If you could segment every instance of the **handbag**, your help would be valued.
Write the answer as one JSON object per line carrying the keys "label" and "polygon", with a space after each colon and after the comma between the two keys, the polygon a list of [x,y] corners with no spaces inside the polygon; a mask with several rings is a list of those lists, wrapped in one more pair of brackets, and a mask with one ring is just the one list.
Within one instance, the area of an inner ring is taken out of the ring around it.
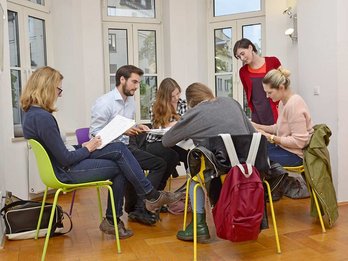
{"label": "handbag", "polygon": [[[3,207],[0,212],[4,219],[6,230],[6,236],[10,239],[26,239],[35,237],[36,230],[41,208],[42,202],[22,200],[18,198],[18,200],[8,204]],[[61,206],[56,205],[55,215],[52,223],[52,227],[50,237],[58,235],[62,235],[67,233],[71,231],[72,227],[72,222],[68,214],[64,212]],[[49,203],[45,203],[44,210],[39,232],[39,237],[43,237],[47,234],[47,230],[50,216],[53,204]],[[70,222],[70,227],[67,232],[63,232],[63,225],[64,213],[67,217]]]}

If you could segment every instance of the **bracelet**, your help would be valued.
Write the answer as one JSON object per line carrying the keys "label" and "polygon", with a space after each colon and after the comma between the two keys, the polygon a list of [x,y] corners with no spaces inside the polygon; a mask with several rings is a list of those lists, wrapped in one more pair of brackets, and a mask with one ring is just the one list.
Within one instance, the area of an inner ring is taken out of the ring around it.
{"label": "bracelet", "polygon": [[269,141],[271,143],[275,143],[274,136],[275,138],[275,135],[271,135]]}

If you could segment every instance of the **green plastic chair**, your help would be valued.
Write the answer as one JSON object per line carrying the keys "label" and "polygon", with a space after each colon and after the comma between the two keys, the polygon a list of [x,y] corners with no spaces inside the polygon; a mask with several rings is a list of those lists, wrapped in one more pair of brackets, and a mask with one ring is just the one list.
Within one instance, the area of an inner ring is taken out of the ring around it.
{"label": "green plastic chair", "polygon": [[99,187],[105,187],[109,190],[113,216],[115,230],[117,249],[118,253],[121,253],[121,250],[117,225],[114,197],[113,196],[113,192],[110,186],[112,182],[108,180],[74,184],[66,184],[59,181],[56,177],[49,157],[46,151],[40,143],[33,139],[28,139],[28,145],[33,151],[36,159],[40,177],[42,181],[46,186],[43,199],[36,232],[35,239],[38,239],[38,236],[42,218],[47,194],[49,188],[58,189],[55,193],[52,209],[50,216],[48,230],[46,236],[43,250],[41,260],[45,260],[48,244],[50,237],[52,227],[52,223],[55,215],[55,211],[59,195],[62,191],[64,193],[73,191],[79,189],[94,187],[98,188],[97,189],[98,199],[99,204],[100,220],[102,220],[102,208]]}

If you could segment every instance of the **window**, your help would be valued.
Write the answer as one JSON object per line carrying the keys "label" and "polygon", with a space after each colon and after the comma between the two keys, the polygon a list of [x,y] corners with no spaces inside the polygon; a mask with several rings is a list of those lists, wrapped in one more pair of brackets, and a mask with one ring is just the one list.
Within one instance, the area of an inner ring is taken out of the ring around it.
{"label": "window", "polygon": [[[103,12],[104,28],[104,39],[108,39],[104,45],[106,84],[106,92],[115,88],[115,74],[118,68],[127,64],[132,64],[142,69],[144,72],[140,86],[135,96],[137,106],[136,117],[137,122],[148,123],[150,119],[149,112],[149,108],[154,100],[159,83],[159,79],[163,74],[162,70],[163,66],[160,66],[162,58],[160,54],[162,28],[158,21],[158,15],[154,5],[158,3],[154,0],[146,1],[144,0],[140,1],[136,0],[130,1],[118,1],[108,0],[108,5]],[[133,12],[132,17],[128,17],[131,10]]]}
{"label": "window", "polygon": [[[12,99],[13,121],[15,131],[14,136],[22,136],[21,125],[22,127],[23,116],[20,107],[20,95],[30,75],[36,68],[47,65],[48,61],[47,50],[46,20],[48,19],[48,15],[44,12],[32,9],[25,6],[8,3],[8,9],[7,11],[8,23],[10,58],[11,89]],[[44,1],[35,1],[36,4],[43,5]]]}
{"label": "window", "polygon": [[214,0],[214,16],[220,16],[237,14],[250,12],[261,11],[261,0],[249,0],[245,1],[235,0]]}
{"label": "window", "polygon": [[108,16],[131,17],[154,18],[155,18],[155,1],[153,0],[107,0],[107,14]]}
{"label": "window", "polygon": [[241,62],[234,58],[233,51],[233,47],[236,41],[242,38],[247,38],[251,40],[258,49],[259,53],[262,54],[264,29],[264,4],[263,0],[238,1],[234,0],[211,0],[213,3],[213,10],[210,10],[210,15],[208,37],[208,57],[211,57],[208,70],[212,76],[209,80],[211,86],[214,86],[216,97],[231,97],[237,100],[241,104],[248,115],[250,115],[250,111],[247,106],[246,98],[239,77],[239,69],[242,65]]}

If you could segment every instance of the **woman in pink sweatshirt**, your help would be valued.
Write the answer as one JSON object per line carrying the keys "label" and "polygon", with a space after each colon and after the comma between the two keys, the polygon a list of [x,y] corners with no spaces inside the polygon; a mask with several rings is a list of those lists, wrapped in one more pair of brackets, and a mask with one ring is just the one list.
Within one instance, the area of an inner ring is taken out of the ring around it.
{"label": "woman in pink sweatshirt", "polygon": [[303,148],[309,143],[313,130],[313,125],[308,107],[302,97],[294,93],[290,87],[290,73],[287,69],[278,68],[270,71],[266,74],[263,80],[263,87],[267,97],[271,98],[274,102],[279,101],[278,114],[278,118],[276,124],[270,125],[264,125],[253,123],[253,126],[265,136],[270,143],[268,149],[269,157],[271,161],[276,162],[284,166],[297,166],[303,164]]}

